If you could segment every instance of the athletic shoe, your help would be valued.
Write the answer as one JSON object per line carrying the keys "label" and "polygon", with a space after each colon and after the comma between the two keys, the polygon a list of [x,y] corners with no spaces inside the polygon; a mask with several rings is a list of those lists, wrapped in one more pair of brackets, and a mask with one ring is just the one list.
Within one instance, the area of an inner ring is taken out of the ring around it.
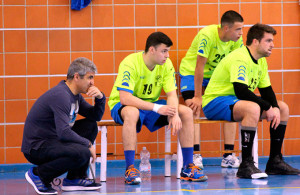
{"label": "athletic shoe", "polygon": [[221,167],[226,168],[230,168],[228,167],[235,168],[239,168],[240,162],[239,164],[239,159],[236,157],[234,153],[232,155],[228,155],[227,157],[224,158],[224,156],[221,163]]}
{"label": "athletic shoe", "polygon": [[58,192],[50,186],[52,185],[50,184],[45,185],[37,175],[34,175],[33,171],[33,167],[32,167],[25,173],[25,177],[28,182],[34,187],[35,191],[39,194],[57,194]]}
{"label": "athletic shoe", "polygon": [[182,168],[181,172],[180,176],[181,175],[180,179],[183,180],[189,181],[202,182],[207,180],[209,178],[205,175],[200,173],[201,169],[197,166],[196,166],[192,163],[187,166],[188,167]]}
{"label": "athletic shoe", "polygon": [[300,170],[292,167],[285,162],[282,157],[282,154],[279,154],[272,158],[269,158],[268,162],[267,163],[265,172],[270,175],[296,175],[300,174]]}
{"label": "athletic shoe", "polygon": [[241,178],[256,179],[260,179],[267,178],[268,176],[267,174],[260,171],[254,164],[253,157],[249,157],[244,159],[243,159],[241,164],[240,165],[237,173],[237,177]]}
{"label": "athletic shoe", "polygon": [[90,179],[75,179],[69,180],[71,179],[64,178],[62,186],[62,190],[65,191],[82,191],[97,190],[101,188],[101,184],[100,183],[96,183],[94,180]]}
{"label": "athletic shoe", "polygon": [[194,154],[193,157],[193,161],[194,165],[198,166],[200,169],[204,169],[203,163],[202,162],[202,158],[201,154]]}
{"label": "athletic shoe", "polygon": [[140,173],[139,170],[135,169],[133,165],[130,165],[126,171],[125,174],[125,183],[129,185],[136,185],[140,183],[141,181]]}

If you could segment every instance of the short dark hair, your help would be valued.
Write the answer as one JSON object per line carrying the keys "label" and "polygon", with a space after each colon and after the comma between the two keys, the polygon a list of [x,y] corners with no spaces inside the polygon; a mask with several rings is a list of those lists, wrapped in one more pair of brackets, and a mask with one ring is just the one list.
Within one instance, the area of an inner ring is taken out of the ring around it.
{"label": "short dark hair", "polygon": [[222,15],[221,20],[221,27],[222,27],[227,24],[230,26],[234,24],[236,22],[242,22],[244,21],[242,16],[238,13],[236,11],[230,10],[228,11],[227,11]]}
{"label": "short dark hair", "polygon": [[155,32],[151,34],[150,34],[147,39],[145,48],[145,52],[146,54],[151,46],[157,47],[156,46],[163,43],[164,44],[168,47],[172,46],[173,44],[173,43],[169,37],[165,34],[161,32]]}
{"label": "short dark hair", "polygon": [[251,45],[254,39],[257,39],[259,42],[264,37],[264,33],[271,33],[272,35],[276,35],[277,32],[276,31],[274,28],[268,25],[264,24],[256,23],[258,24],[253,25],[249,30],[247,34],[247,38],[246,45],[249,46]]}

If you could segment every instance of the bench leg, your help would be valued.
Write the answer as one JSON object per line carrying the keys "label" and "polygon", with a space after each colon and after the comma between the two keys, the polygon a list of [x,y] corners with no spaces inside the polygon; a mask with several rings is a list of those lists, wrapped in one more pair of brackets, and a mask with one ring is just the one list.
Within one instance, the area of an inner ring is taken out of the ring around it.
{"label": "bench leg", "polygon": [[[169,127],[167,126],[165,126],[165,152],[171,152],[171,130],[167,128]],[[171,175],[171,161],[172,155],[165,155],[165,177],[170,177]]]}
{"label": "bench leg", "polygon": [[[91,179],[95,179],[94,176],[95,178],[96,168],[96,164],[97,160],[96,158],[94,163],[91,162],[92,160],[92,158],[90,158],[90,166],[89,164],[90,168],[88,168],[88,178]],[[93,146],[91,147],[94,147],[96,150],[96,141],[95,139]],[[99,132],[99,128],[98,126],[98,130]]]}
{"label": "bench leg", "polygon": [[[90,163],[91,169],[89,167],[88,172],[88,178],[91,179],[96,179],[94,178],[96,169],[95,170],[96,165],[95,167],[96,163],[96,159],[94,163],[91,162],[92,160],[92,158],[90,158]],[[91,147],[96,147],[96,141],[95,141],[93,146]],[[92,172],[93,169],[94,172]]]}
{"label": "bench leg", "polygon": [[101,131],[101,166],[100,175],[100,179],[101,183],[102,181],[104,182],[106,181],[107,169],[107,130],[106,126],[101,126],[100,128],[99,126],[99,131]]}
{"label": "bench leg", "polygon": [[[256,128],[256,133],[254,138],[252,152],[253,159],[255,163],[255,165],[258,169],[258,137],[257,135],[258,133]],[[241,123],[239,123],[239,149],[242,150],[241,139]],[[240,154],[240,163],[242,160],[242,151]]]}
{"label": "bench leg", "polygon": [[183,166],[183,159],[181,147],[179,138],[178,136],[177,145],[177,179],[181,178],[180,177],[181,170]]}

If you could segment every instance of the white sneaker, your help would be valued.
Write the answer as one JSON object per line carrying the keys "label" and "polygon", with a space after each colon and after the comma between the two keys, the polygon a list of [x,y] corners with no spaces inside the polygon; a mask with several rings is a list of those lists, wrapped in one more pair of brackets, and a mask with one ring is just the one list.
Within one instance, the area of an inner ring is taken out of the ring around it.
{"label": "white sneaker", "polygon": [[196,166],[197,166],[201,169],[205,168],[203,167],[202,158],[201,154],[194,154],[193,157],[193,162],[195,165]]}
{"label": "white sneaker", "polygon": [[226,168],[230,167],[233,168],[239,168],[240,162],[239,164],[239,159],[236,157],[234,153],[232,155],[228,155],[225,159],[224,156],[221,163],[221,167]]}

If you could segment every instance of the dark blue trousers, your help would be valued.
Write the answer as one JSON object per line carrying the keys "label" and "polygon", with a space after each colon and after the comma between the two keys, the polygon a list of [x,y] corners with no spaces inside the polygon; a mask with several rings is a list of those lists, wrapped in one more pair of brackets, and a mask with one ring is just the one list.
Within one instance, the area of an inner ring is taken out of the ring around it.
{"label": "dark blue trousers", "polygon": [[[37,170],[38,174],[42,181],[46,184],[50,183],[53,179],[67,172],[68,172],[67,177],[69,179],[87,178],[87,171],[89,164],[89,160],[91,156],[90,152],[87,146],[84,146],[80,144],[71,142],[64,142],[57,140],[47,140],[38,150],[31,150],[29,154],[24,154],[27,160],[33,164],[37,165]],[[96,138],[98,131],[96,122],[87,119],[83,119],[75,122],[74,126],[72,128],[75,132],[81,136],[86,138],[93,143]]]}

